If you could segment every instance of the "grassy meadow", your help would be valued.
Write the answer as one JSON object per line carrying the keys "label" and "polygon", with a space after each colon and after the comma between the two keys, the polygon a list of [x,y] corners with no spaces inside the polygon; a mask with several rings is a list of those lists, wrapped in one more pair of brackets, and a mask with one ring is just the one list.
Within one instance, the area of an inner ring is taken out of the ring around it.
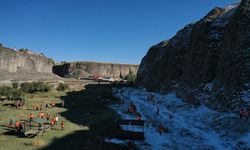
{"label": "grassy meadow", "polygon": [[[117,128],[115,121],[119,116],[109,108],[107,106],[108,104],[117,102],[117,100],[112,97],[111,88],[106,85],[87,85],[86,88],[81,91],[58,91],[54,90],[43,93],[27,94],[25,95],[26,101],[24,106],[19,108],[12,107],[8,104],[13,104],[15,101],[0,101],[0,150],[15,150],[58,149],[89,149],[93,150],[98,149],[106,150],[115,149],[125,149],[119,145],[104,143],[104,139],[112,134],[113,130]],[[42,110],[45,114],[49,113],[51,117],[56,113],[59,117],[59,124],[52,129],[44,133],[44,135],[39,135],[34,138],[24,138],[12,133],[10,128],[6,127],[9,123],[9,119],[13,118],[16,120],[25,119],[29,119],[29,114],[33,113],[36,118],[39,111],[33,109],[31,105],[42,104],[51,103],[53,102],[57,103],[55,107],[44,108]],[[62,119],[65,121],[65,129],[61,131],[60,123]],[[65,106],[63,107],[59,104],[61,99],[65,99]]]}

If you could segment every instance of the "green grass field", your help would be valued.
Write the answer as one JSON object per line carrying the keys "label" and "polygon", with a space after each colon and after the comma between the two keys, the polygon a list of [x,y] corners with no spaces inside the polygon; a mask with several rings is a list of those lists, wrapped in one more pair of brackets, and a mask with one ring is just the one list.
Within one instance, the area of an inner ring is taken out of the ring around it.
{"label": "green grass field", "polygon": [[[21,108],[10,107],[6,104],[14,103],[10,101],[0,101],[0,150],[20,150],[47,149],[89,149],[93,150],[98,149],[106,150],[115,149],[125,149],[120,146],[103,142],[104,138],[112,135],[113,130],[117,128],[114,120],[120,117],[107,106],[110,103],[116,103],[117,101],[111,94],[111,89],[105,85],[97,86],[99,85],[87,85],[85,90],[79,91],[70,91],[64,92],[52,91],[45,93],[26,94],[26,104]],[[65,107],[63,108],[59,105],[53,108],[44,108],[43,111],[46,115],[48,113],[52,116],[56,113],[59,117],[59,123],[63,118],[65,122],[65,129],[62,131],[59,124],[53,129],[46,132],[43,136],[39,135],[34,138],[22,138],[15,135],[10,135],[9,132],[10,128],[4,127],[9,124],[9,119],[14,118],[15,120],[28,119],[31,112],[37,117],[39,111],[32,109],[32,104],[50,103],[51,102],[60,103],[60,99],[65,99]],[[106,99],[107,95],[109,100]]]}

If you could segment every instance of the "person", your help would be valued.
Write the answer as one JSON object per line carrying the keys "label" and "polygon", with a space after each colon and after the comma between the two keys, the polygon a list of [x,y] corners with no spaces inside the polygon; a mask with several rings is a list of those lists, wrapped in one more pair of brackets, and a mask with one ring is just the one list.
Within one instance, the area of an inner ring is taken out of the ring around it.
{"label": "person", "polygon": [[137,115],[137,120],[141,120],[141,116],[139,112]]}
{"label": "person", "polygon": [[62,120],[61,123],[61,129],[64,130],[64,120]]}
{"label": "person", "polygon": [[55,103],[53,101],[51,104],[52,107],[55,107]]}
{"label": "person", "polygon": [[32,121],[34,117],[33,113],[30,113],[29,119],[30,118],[29,120],[30,130],[32,126]]}
{"label": "person", "polygon": [[36,108],[35,104],[33,102],[32,105],[33,110],[37,109]]}
{"label": "person", "polygon": [[240,117],[241,120],[243,116],[243,109],[241,107],[239,115]]}
{"label": "person", "polygon": [[39,105],[37,103],[36,108],[37,112],[39,109]]}
{"label": "person", "polygon": [[239,113],[240,119],[244,119],[242,118],[245,117],[247,121],[249,113],[246,111],[244,111],[241,107],[240,111],[240,115]]}
{"label": "person", "polygon": [[51,128],[53,128],[54,124],[55,123],[53,119],[52,119],[50,123]]}
{"label": "person", "polygon": [[17,130],[18,132],[19,130],[19,122],[17,120],[15,123],[15,127]]}
{"label": "person", "polygon": [[61,100],[62,107],[64,107],[65,101],[63,100]]}
{"label": "person", "polygon": [[41,119],[45,118],[44,117],[44,113],[42,111],[41,113]]}
{"label": "person", "polygon": [[13,125],[13,120],[14,119],[10,118],[9,123],[9,127],[12,127]]}
{"label": "person", "polygon": [[159,134],[162,135],[162,133],[164,130],[162,125],[160,123],[159,128]]}
{"label": "person", "polygon": [[159,111],[160,111],[158,107],[157,108],[156,114],[159,115]]}
{"label": "person", "polygon": [[30,113],[29,119],[31,120],[29,121],[32,121],[34,117],[33,113]]}
{"label": "person", "polygon": [[20,123],[19,126],[19,132],[23,131],[24,130],[24,126],[23,123]]}
{"label": "person", "polygon": [[57,124],[59,120],[58,116],[56,114],[55,119],[55,123],[57,126]]}
{"label": "person", "polygon": [[46,116],[47,122],[48,120],[49,122],[50,116],[48,113]]}
{"label": "person", "polygon": [[43,108],[43,104],[40,104],[40,110],[41,112]]}

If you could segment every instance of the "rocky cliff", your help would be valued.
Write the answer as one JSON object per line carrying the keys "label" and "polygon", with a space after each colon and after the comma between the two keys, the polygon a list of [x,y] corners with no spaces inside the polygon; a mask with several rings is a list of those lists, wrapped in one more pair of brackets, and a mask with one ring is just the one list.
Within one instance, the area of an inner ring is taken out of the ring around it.
{"label": "rocky cliff", "polygon": [[137,85],[153,90],[168,91],[176,91],[184,99],[193,103],[203,103],[215,109],[223,111],[231,111],[238,110],[242,105],[246,105],[250,100],[250,90],[249,86],[250,78],[250,0],[242,0],[241,3],[230,5],[224,8],[215,8],[209,12],[206,16],[197,22],[187,25],[177,33],[174,37],[167,41],[164,41],[150,48],[140,65],[137,76]]}
{"label": "rocky cliff", "polygon": [[90,76],[101,76],[108,77],[119,78],[124,77],[131,72],[136,74],[139,66],[138,65],[118,64],[107,63],[89,62],[73,62],[69,63],[66,63],[61,65],[57,65],[53,67],[53,72],[58,75],[62,77],[80,77],[87,78]]}
{"label": "rocky cliff", "polygon": [[31,51],[27,50],[20,50],[18,51],[11,49],[3,47],[0,47],[0,80],[11,80],[21,78],[26,79],[40,78],[42,74],[48,76],[48,75],[52,75],[53,77],[52,70],[52,66],[54,65],[54,61],[53,60],[46,57],[42,54],[37,54]]}

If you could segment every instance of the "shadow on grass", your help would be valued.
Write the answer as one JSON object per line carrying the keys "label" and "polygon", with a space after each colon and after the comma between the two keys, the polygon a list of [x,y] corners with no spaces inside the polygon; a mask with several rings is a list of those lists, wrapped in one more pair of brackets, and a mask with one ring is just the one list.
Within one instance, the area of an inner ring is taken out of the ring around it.
{"label": "shadow on grass", "polygon": [[12,103],[6,103],[8,104],[4,104],[1,106],[13,107],[13,108],[17,106],[16,105]]}
{"label": "shadow on grass", "polygon": [[[115,132],[120,129],[118,125],[117,125],[116,121],[119,117],[114,111],[108,108],[108,104],[112,103],[116,103],[117,101],[112,95],[112,88],[108,85],[86,85],[85,90],[79,91],[68,92],[66,96],[61,97],[65,102],[64,107],[68,110],[59,114],[64,117],[68,120],[74,123],[79,125],[88,126],[90,130],[77,131],[66,136],[62,138],[54,139],[51,144],[41,150],[54,149],[63,149],[80,150],[84,149],[89,150],[120,150],[128,149],[128,147],[104,142],[105,137],[112,137]],[[65,131],[67,128],[67,123],[65,123]],[[62,105],[57,105],[60,107]]]}

